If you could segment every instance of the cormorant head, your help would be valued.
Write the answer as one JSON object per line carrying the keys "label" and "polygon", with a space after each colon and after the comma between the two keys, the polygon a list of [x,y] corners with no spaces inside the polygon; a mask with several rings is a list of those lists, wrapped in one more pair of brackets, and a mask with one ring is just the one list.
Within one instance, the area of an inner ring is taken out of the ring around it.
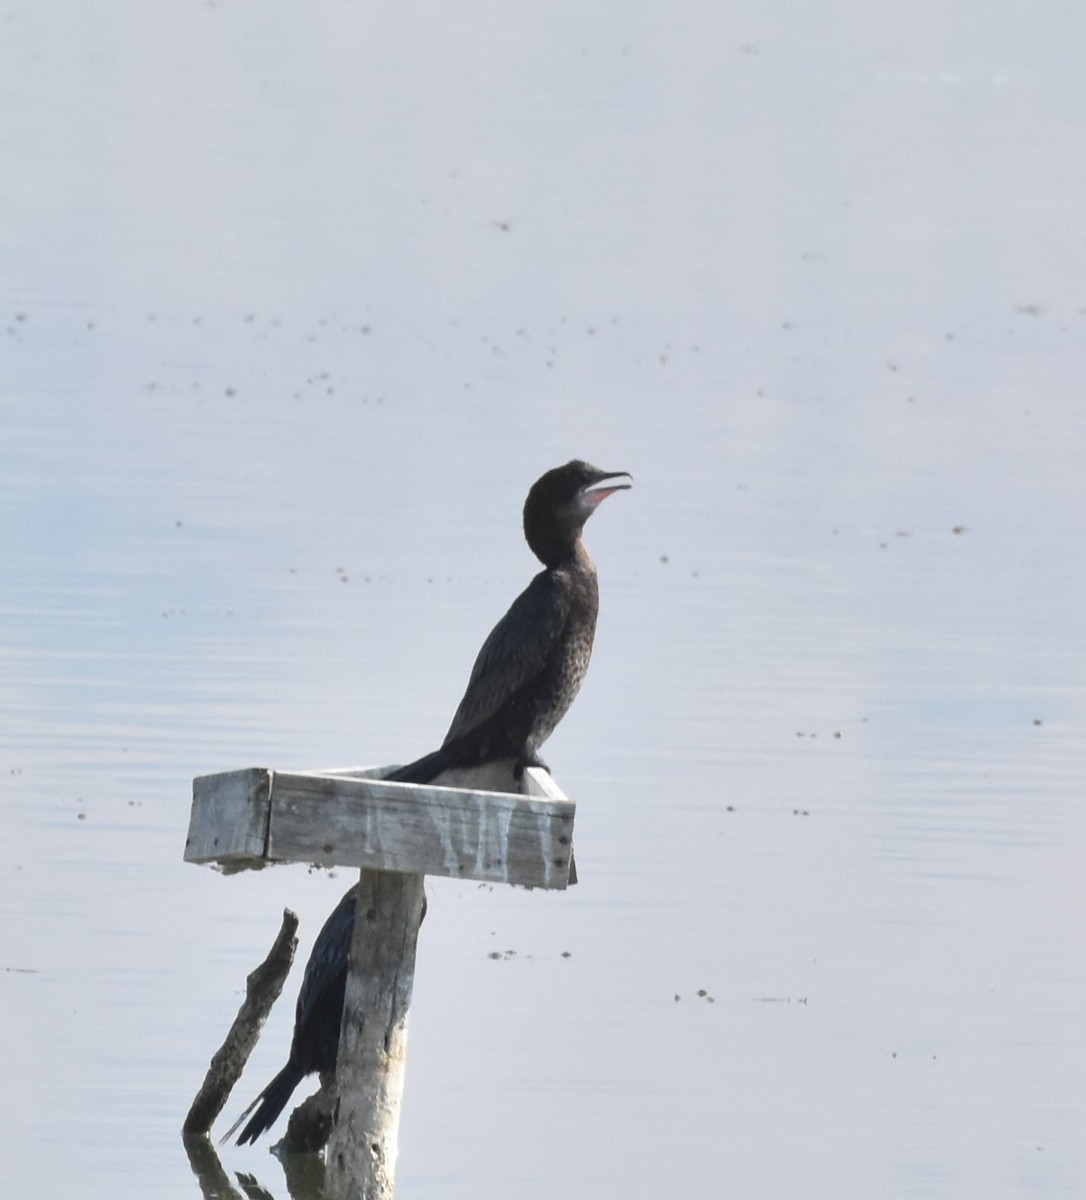
{"label": "cormorant head", "polygon": [[604,471],[581,460],[573,460],[563,466],[550,470],[537,480],[530,490],[524,506],[524,533],[530,548],[545,565],[552,566],[571,555],[585,523],[601,502],[613,492],[631,487],[633,478],[628,473]]}

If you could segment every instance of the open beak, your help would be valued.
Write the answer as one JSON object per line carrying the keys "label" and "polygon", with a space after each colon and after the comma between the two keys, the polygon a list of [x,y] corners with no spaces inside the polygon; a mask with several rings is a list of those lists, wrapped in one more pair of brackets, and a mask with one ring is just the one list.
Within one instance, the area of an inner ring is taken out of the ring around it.
{"label": "open beak", "polygon": [[[599,479],[584,488],[583,493],[585,500],[593,509],[606,498],[617,491],[632,488],[632,476],[627,472],[611,472],[601,475]],[[624,480],[629,482],[614,482],[617,480]]]}

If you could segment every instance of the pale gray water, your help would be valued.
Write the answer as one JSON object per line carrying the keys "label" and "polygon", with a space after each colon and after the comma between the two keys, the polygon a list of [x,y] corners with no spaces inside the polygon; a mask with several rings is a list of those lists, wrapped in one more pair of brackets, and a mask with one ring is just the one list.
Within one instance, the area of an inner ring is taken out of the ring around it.
{"label": "pale gray water", "polygon": [[[420,1198],[704,1195],[766,1198],[1081,1196],[1086,1177],[1083,509],[1086,123],[1086,15],[1070,4],[672,4],[431,5],[77,2],[6,5],[0,33],[1,480],[0,1156],[7,1195],[197,1197],[177,1131],[206,1064],[289,903],[308,943],[347,882],[293,868],[228,879],[181,863],[192,775],[250,764],[299,767],[403,760],[440,739],[482,637],[535,568],[519,537],[519,505],[532,478],[576,453],[636,478],[588,527],[604,593],[596,656],[584,694],[547,749],[557,779],[578,802],[578,887],[559,897],[436,882],[420,952],[402,1139],[400,1195]],[[228,1115],[238,1113],[284,1059],[296,981],[291,982]],[[222,1154],[285,1198],[281,1171],[261,1147]]]}

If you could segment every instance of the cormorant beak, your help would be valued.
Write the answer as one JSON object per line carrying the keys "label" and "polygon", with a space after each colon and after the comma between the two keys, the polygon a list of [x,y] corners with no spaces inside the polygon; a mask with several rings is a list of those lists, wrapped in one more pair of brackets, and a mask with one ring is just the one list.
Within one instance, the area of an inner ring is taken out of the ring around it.
{"label": "cormorant beak", "polygon": [[[585,486],[582,490],[582,495],[586,503],[593,509],[599,505],[603,500],[615,492],[632,487],[632,477],[627,471],[602,474],[599,479]],[[630,482],[612,482],[619,479],[627,480]]]}

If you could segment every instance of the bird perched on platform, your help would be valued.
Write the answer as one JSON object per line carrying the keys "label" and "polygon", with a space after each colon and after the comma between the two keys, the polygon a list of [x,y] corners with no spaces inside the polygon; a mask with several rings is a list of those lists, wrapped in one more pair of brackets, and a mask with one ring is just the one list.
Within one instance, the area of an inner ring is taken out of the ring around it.
{"label": "bird perched on platform", "polygon": [[[544,566],[492,630],[478,653],[464,694],[440,748],[388,774],[389,780],[515,791],[526,766],[545,766],[538,752],[572,704],[585,677],[592,649],[598,610],[598,590],[595,566],[580,537],[585,523],[605,497],[632,485],[628,472],[606,472],[578,459],[545,473],[530,489],[522,512],[526,543]],[[227,1133],[227,1139],[256,1107],[238,1139],[239,1144],[253,1141],[276,1120],[299,1082],[310,1072],[331,1073],[335,1069],[355,910],[355,891],[352,887],[341,900],[316,938],[298,997],[294,1032],[288,1062]]]}

